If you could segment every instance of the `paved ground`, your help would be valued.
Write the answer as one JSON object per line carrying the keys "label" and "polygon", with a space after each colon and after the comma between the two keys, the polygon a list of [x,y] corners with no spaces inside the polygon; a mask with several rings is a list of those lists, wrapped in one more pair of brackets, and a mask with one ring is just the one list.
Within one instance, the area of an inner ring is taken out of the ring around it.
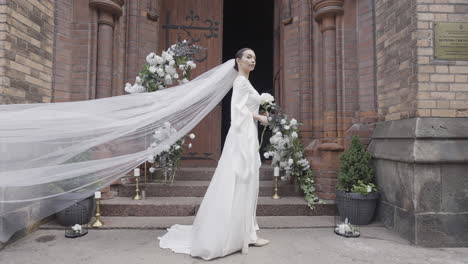
{"label": "paved ground", "polygon": [[[369,263],[390,264],[403,263],[408,264],[425,263],[455,264],[468,263],[468,248],[423,248],[412,246],[405,241],[383,227],[374,226],[361,228],[361,237],[354,239],[341,237],[334,234],[331,227],[313,228],[263,229],[257,234],[272,241],[270,245],[260,248],[251,247],[247,256],[235,253],[226,257],[214,260],[208,263],[250,263],[261,264],[286,263],[290,264],[301,263],[318,263],[322,264],[331,263]],[[9,245],[0,251],[0,264],[7,264],[64,263],[68,264],[83,263],[91,264],[96,263],[129,263],[133,264],[154,263],[205,263],[206,261],[181,254],[175,254],[168,250],[163,250],[158,247],[157,237],[161,235],[166,231],[153,229],[147,230],[125,229],[90,230],[86,236],[74,239],[68,239],[64,237],[64,231],[59,230],[41,229]]]}

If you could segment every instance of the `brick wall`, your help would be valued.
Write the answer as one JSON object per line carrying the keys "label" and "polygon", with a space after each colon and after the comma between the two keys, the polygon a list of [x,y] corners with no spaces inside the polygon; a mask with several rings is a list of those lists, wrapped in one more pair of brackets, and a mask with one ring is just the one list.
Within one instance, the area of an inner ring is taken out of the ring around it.
{"label": "brick wall", "polygon": [[435,0],[416,0],[417,28],[415,34],[417,38],[417,63],[418,71],[417,80],[419,85],[416,99],[418,116],[423,117],[468,117],[468,61],[454,60],[438,60],[434,59],[434,43],[433,39],[434,29],[434,23],[441,22],[468,22],[468,1],[464,0],[453,0],[449,1]]}
{"label": "brick wall", "polygon": [[417,76],[417,58],[415,52],[417,39],[414,33],[417,25],[416,12],[416,5],[414,0],[400,0],[396,1],[382,0],[375,0],[376,36],[377,81],[378,97],[378,112],[380,120],[395,120],[408,118],[416,116]]}
{"label": "brick wall", "polygon": [[52,66],[54,31],[54,6],[52,0],[37,1],[35,0],[11,0],[9,1],[1,0],[0,6],[0,104],[50,102],[52,95]]}

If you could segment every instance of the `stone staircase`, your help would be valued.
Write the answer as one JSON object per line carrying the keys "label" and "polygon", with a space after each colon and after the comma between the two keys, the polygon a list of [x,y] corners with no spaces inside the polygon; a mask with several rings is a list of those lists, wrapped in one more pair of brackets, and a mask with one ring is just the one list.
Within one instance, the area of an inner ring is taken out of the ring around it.
{"label": "stone staircase", "polygon": [[[137,222],[151,217],[153,222],[159,222],[158,228],[170,224],[160,224],[169,218],[175,221],[178,216],[181,221],[171,223],[190,222],[196,214],[214,172],[214,168],[181,168],[176,175],[176,180],[172,185],[148,181],[146,185],[140,184],[141,188],[146,190],[146,199],[140,200],[132,200],[135,193],[135,184],[131,182],[132,178],[123,179],[121,184],[113,185],[110,190],[115,194],[114,199],[101,200],[101,215],[107,220],[111,222],[128,217],[142,217]],[[271,167],[264,164],[260,170],[260,187],[257,208],[257,216],[268,218],[274,216],[332,216],[336,213],[334,201],[324,201],[325,203],[316,205],[315,209],[311,210],[307,205],[302,195],[296,189],[294,185],[287,182],[279,182],[279,194],[282,199],[275,200],[271,198],[273,194],[273,171]]]}

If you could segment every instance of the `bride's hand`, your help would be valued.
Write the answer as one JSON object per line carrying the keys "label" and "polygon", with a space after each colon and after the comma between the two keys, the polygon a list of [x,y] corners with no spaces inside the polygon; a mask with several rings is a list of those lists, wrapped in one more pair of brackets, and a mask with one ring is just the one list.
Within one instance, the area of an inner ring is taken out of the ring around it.
{"label": "bride's hand", "polygon": [[269,124],[268,117],[263,115],[260,115],[258,118],[259,121],[265,125],[268,125]]}

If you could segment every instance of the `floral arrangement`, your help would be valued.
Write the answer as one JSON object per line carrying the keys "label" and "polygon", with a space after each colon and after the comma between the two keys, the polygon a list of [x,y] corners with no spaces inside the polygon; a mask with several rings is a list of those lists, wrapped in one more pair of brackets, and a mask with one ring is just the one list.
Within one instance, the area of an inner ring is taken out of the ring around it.
{"label": "floral arrangement", "polygon": [[196,45],[195,45],[185,40],[172,45],[167,51],[162,52],[161,56],[157,55],[153,52],[147,55],[146,60],[147,63],[140,72],[136,79],[134,84],[127,83],[124,90],[128,93],[153,92],[162,89],[164,89],[176,82],[180,84],[187,83],[190,78],[191,70],[196,68],[196,64],[194,62],[194,55],[206,49]]}
{"label": "floral arrangement", "polygon": [[[146,56],[146,60],[147,64],[145,64],[136,79],[134,84],[127,83],[124,90],[128,93],[133,93],[152,92],[167,88],[175,83],[183,84],[189,81],[191,75],[191,71],[197,67],[194,61],[194,55],[205,50],[205,48],[196,45],[184,40],[173,45],[167,50],[162,52],[160,56],[152,52]],[[164,168],[165,181],[169,173],[172,184],[175,176],[175,172],[179,166],[181,156],[185,148],[192,148],[192,143],[184,145],[186,135],[170,146],[163,146],[163,151],[158,154],[154,150],[161,139],[169,137],[169,135],[177,132],[167,121],[163,127],[156,129],[154,136],[156,140],[151,144],[150,149],[152,156],[147,158],[150,163],[157,163],[159,167]],[[151,174],[156,170],[153,165],[150,169]],[[193,133],[188,136],[193,140],[195,136]]]}
{"label": "floral arrangement", "polygon": [[[280,107],[272,101],[275,99],[270,94],[262,94],[261,108],[268,114],[269,127],[272,131],[273,136],[269,140],[270,145],[267,145],[264,155],[265,158],[272,158],[272,166],[277,167],[283,170],[285,175],[280,178],[283,180],[289,180],[293,177],[303,192],[304,192],[305,198],[310,208],[313,208],[313,204],[320,201],[315,193],[313,174],[308,161],[303,154],[304,148],[298,134],[300,123],[294,118],[290,119],[282,112]],[[267,127],[265,127],[262,133],[262,137],[260,145],[263,143],[263,136]]]}
{"label": "floral arrangement", "polygon": [[[191,133],[189,136],[185,136],[180,139],[174,144],[170,146],[166,145],[162,145],[162,152],[158,151],[157,147],[161,145],[163,140],[168,138],[172,135],[176,133],[177,131],[169,122],[165,122],[163,127],[156,129],[153,136],[156,140],[149,146],[149,151],[151,154],[148,158],[148,162],[152,164],[158,164],[164,171],[165,181],[169,180],[172,184],[175,177],[176,171],[179,166],[181,155],[186,148],[192,148],[192,143],[186,144],[186,137],[191,139],[195,139],[195,134]],[[156,169],[154,165],[149,168],[150,173],[154,173]]]}
{"label": "floral arrangement", "polygon": [[369,164],[371,157],[369,153],[367,152],[357,136],[353,136],[350,148],[344,153],[340,157],[341,164],[338,176],[338,189],[348,192],[358,193],[366,195],[377,190],[373,182],[373,171]]}

